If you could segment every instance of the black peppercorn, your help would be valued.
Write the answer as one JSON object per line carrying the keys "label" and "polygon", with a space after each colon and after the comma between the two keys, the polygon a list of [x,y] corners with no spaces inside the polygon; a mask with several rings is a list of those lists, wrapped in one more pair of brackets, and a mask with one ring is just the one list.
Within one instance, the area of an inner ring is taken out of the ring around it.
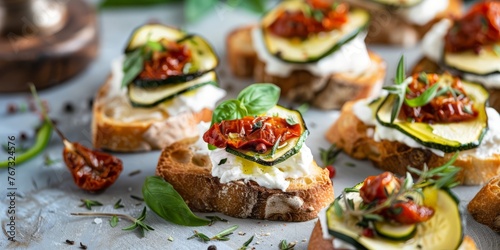
{"label": "black peppercorn", "polygon": [[215,245],[211,245],[206,249],[209,250],[217,250],[217,247]]}

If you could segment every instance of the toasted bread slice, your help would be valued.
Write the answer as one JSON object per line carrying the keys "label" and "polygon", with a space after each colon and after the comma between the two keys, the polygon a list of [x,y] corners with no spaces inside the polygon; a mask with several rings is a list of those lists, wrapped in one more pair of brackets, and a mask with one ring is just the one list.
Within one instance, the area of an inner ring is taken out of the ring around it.
{"label": "toasted bread slice", "polygon": [[470,202],[467,207],[469,212],[475,220],[481,223],[486,225],[495,231],[495,232],[500,233],[500,175],[493,178],[484,186],[481,189],[476,195]]}
{"label": "toasted bread slice", "polygon": [[[308,250],[331,250],[335,249],[333,245],[333,237],[329,239],[324,239],[321,224],[319,221],[315,224],[309,240]],[[463,240],[461,245],[460,245],[459,249],[469,250],[473,250],[477,249],[477,247],[473,239],[470,237],[466,235]]]}
{"label": "toasted bread slice", "polygon": [[[423,57],[423,58],[419,60],[412,70],[412,74],[414,73],[418,73],[423,71],[425,72],[440,73],[444,71],[444,69],[439,65],[433,61],[426,57]],[[489,95],[489,106],[492,107],[499,112],[500,112],[500,88],[488,88]]]}
{"label": "toasted bread slice", "polygon": [[[354,102],[348,102],[344,106],[338,119],[329,129],[326,134],[326,137],[329,142],[334,143],[347,154],[354,158],[371,160],[375,166],[383,170],[390,171],[402,176],[407,172],[407,166],[421,169],[426,163],[429,168],[438,167],[449,161],[454,154],[452,153],[447,153],[442,157],[436,155],[429,150],[417,148],[412,148],[403,143],[384,140],[378,142],[368,135],[370,129],[372,135],[374,127],[366,125],[356,117],[352,110]],[[500,174],[500,155],[495,155],[484,159],[469,155],[460,154],[453,165],[462,169],[457,176],[457,181],[465,185],[478,185],[486,183],[491,178]]]}
{"label": "toasted bread slice", "polygon": [[118,101],[114,102],[112,99],[108,98],[108,94],[111,90],[111,77],[109,77],[105,84],[99,89],[94,101],[92,122],[91,126],[93,147],[96,148],[121,152],[144,151],[160,149],[175,142],[183,140],[190,141],[195,141],[198,136],[197,124],[201,121],[211,121],[212,110],[206,108],[197,113],[183,113],[179,115],[171,117],[163,111],[162,116],[154,119],[146,119],[134,121],[123,121],[115,119],[110,114],[123,106],[131,104]]}
{"label": "toasted bread slice", "polygon": [[290,179],[290,185],[285,192],[278,189],[270,189],[260,186],[254,182],[250,181],[246,183],[240,180],[227,183],[220,183],[218,177],[213,177],[211,173],[212,165],[208,155],[195,152],[187,143],[175,143],[162,151],[155,174],[160,176],[170,183],[183,198],[192,210],[202,212],[218,212],[235,217],[286,221],[293,222],[310,220],[316,218],[319,211],[333,201],[333,187],[327,169],[321,169],[314,162],[314,174],[297,179]]}
{"label": "toasted bread slice", "polygon": [[265,70],[265,62],[259,60],[253,46],[251,32],[255,26],[246,26],[232,31],[227,38],[228,58],[228,62],[234,75],[241,77],[248,77],[253,75],[256,82],[269,82],[278,85],[281,89],[282,96],[291,101],[302,102],[309,102],[315,106],[322,109],[339,109],[346,101],[360,99],[372,96],[378,94],[385,77],[386,65],[382,58],[373,52],[369,51],[369,55],[372,62],[371,66],[361,75],[346,73],[341,73],[333,74],[327,77],[318,77],[305,70],[294,70],[288,77],[284,77],[268,74]]}
{"label": "toasted bread slice", "polygon": [[374,3],[371,4],[366,1],[360,0],[344,0],[353,6],[366,9],[371,13],[371,20],[368,29],[368,34],[366,40],[367,43],[376,44],[388,44],[407,47],[415,45],[430,29],[434,24],[445,18],[451,18],[460,16],[462,14],[463,2],[462,0],[450,0],[447,9],[438,14],[434,19],[424,25],[418,25],[410,23],[402,17],[395,14],[389,9]]}

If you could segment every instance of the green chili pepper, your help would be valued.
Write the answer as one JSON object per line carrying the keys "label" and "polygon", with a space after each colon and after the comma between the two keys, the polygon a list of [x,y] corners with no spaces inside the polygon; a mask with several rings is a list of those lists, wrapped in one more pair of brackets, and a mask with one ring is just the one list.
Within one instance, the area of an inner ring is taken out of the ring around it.
{"label": "green chili pepper", "polygon": [[[45,119],[41,126],[36,135],[36,140],[33,146],[26,151],[18,155],[15,155],[15,164],[16,166],[20,164],[33,158],[39,154],[45,149],[49,142],[51,138],[52,132],[52,127],[50,123]],[[0,168],[5,168],[9,166],[9,160],[0,162]]]}

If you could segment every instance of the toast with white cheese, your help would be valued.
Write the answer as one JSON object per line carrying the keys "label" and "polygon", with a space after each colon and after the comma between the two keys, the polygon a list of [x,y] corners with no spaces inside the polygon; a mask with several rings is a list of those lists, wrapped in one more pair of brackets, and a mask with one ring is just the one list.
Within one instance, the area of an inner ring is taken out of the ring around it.
{"label": "toast with white cheese", "polygon": [[[429,168],[441,166],[450,160],[454,153],[447,153],[442,157],[435,154],[428,149],[414,148],[400,142],[384,140],[379,141],[375,141],[373,137],[375,127],[364,124],[356,115],[353,110],[353,106],[356,102],[348,102],[343,107],[339,117],[326,133],[326,137],[329,142],[334,143],[347,154],[352,157],[358,159],[370,159],[377,168],[401,175],[405,174],[408,166],[421,169],[426,163]],[[484,184],[493,177],[500,175],[500,155],[496,154],[490,157],[481,158],[470,154],[463,154],[461,151],[453,165],[462,169],[457,175],[457,181],[465,185],[477,185]],[[489,146],[496,147],[494,144]]]}
{"label": "toast with white cheese", "polygon": [[475,220],[481,223],[486,225],[496,232],[500,234],[500,175],[493,178],[484,186],[481,189],[476,195],[470,202],[467,207],[469,212]]}
{"label": "toast with white cheese", "polygon": [[[197,124],[201,121],[210,121],[212,113],[211,109],[205,108],[196,113],[186,112],[175,116],[171,116],[166,112],[159,109],[154,110],[133,108],[130,103],[121,96],[111,96],[110,92],[112,87],[112,75],[99,90],[94,100],[92,123],[92,137],[93,147],[96,148],[122,152],[157,150],[180,140],[194,141],[198,136]],[[154,111],[156,115],[147,115]],[[136,115],[137,119],[132,118]]]}
{"label": "toast with white cheese", "polygon": [[245,182],[241,180],[221,183],[218,177],[212,177],[212,163],[208,155],[199,151],[193,144],[176,143],[163,149],[156,170],[156,175],[160,176],[170,183],[186,202],[193,211],[204,212],[218,212],[235,217],[294,222],[310,220],[316,218],[320,210],[333,201],[333,188],[327,169],[322,169],[313,162],[313,171],[310,175],[295,179],[289,179],[290,183],[285,192],[279,189],[271,189],[260,186],[252,181]]}
{"label": "toast with white cheese", "polygon": [[[444,18],[458,17],[462,14],[463,0],[446,0],[447,6],[433,17],[428,22],[420,23],[427,14],[431,12],[428,8],[435,8],[437,3],[435,0],[424,0],[407,8],[416,8],[413,10],[405,11],[405,7],[399,8],[382,4],[376,3],[378,1],[354,0],[344,0],[354,6],[366,9],[371,13],[371,21],[368,30],[368,34],[366,40],[367,43],[378,44],[386,44],[409,47],[415,45],[427,32],[433,25]],[[426,4],[419,10],[417,5]],[[411,19],[415,19],[418,23],[412,23]],[[389,3],[391,1],[379,1]],[[412,18],[407,17],[412,14]],[[425,1],[430,2],[425,4]]]}
{"label": "toast with white cheese", "polygon": [[224,96],[226,92],[217,86],[217,77],[215,70],[218,64],[218,58],[210,44],[203,38],[166,25],[151,23],[138,27],[133,31],[121,57],[114,60],[111,65],[111,74],[97,93],[93,109],[92,130],[92,140],[94,148],[123,152],[144,151],[159,149],[178,141],[193,140],[198,136],[197,124],[201,121],[209,121],[216,102]]}
{"label": "toast with white cheese", "polygon": [[281,88],[282,92],[282,96],[289,100],[299,102],[309,102],[315,106],[322,109],[340,109],[345,102],[349,100],[355,100],[369,97],[377,95],[383,83],[385,77],[386,65],[382,58],[373,52],[368,51],[371,63],[367,70],[360,74],[354,73],[336,73],[323,77],[316,76],[307,70],[293,70],[290,75],[285,77],[271,74],[265,71],[266,63],[258,58],[252,40],[252,30],[256,26],[245,26],[234,30],[229,34],[226,40],[228,65],[235,76],[242,77],[253,77],[256,82],[270,82],[275,84]]}

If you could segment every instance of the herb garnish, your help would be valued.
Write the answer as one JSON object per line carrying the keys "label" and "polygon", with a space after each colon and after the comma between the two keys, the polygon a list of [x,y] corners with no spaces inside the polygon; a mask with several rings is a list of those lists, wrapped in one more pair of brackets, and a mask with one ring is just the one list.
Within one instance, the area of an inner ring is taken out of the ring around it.
{"label": "herb garnish", "polygon": [[335,161],[337,156],[341,151],[341,149],[336,147],[336,144],[332,144],[328,149],[319,148],[320,152],[320,157],[325,167],[333,164]]}
{"label": "herb garnish", "polygon": [[167,182],[160,177],[156,176],[151,176],[146,178],[142,188],[142,191],[144,199],[149,208],[162,218],[173,223],[186,226],[201,226],[208,225],[210,221],[199,217],[193,214],[183,199],[170,183]]}
{"label": "herb garnish", "polygon": [[128,174],[128,176],[133,176],[141,173],[141,170],[139,169],[134,171],[133,171]]}
{"label": "herb garnish", "polygon": [[[390,122],[393,123],[399,114],[403,103],[404,103],[410,107],[420,107],[426,105],[436,97],[447,92],[452,90],[448,89],[443,92],[443,89],[439,90],[440,85],[439,81],[427,89],[417,97],[410,99],[406,98],[406,93],[410,91],[408,85],[412,82],[413,78],[411,77],[406,78],[404,67],[404,56],[402,56],[398,64],[396,75],[394,81],[396,85],[388,86],[384,87],[383,89],[387,90],[389,93],[395,96],[395,103],[392,109]],[[428,75],[422,72],[418,77],[417,80],[422,82],[428,85],[429,81],[427,76]]]}
{"label": "herb garnish", "polygon": [[121,203],[122,199],[120,199],[114,204],[113,208],[114,206],[114,209],[124,208],[124,207]]}
{"label": "herb garnish", "polygon": [[222,158],[218,164],[219,166],[225,164],[227,162],[227,158],[223,158],[223,160]]}
{"label": "herb garnish", "polygon": [[[413,193],[422,193],[424,187],[433,186],[438,189],[445,188],[451,188],[459,184],[455,179],[455,178],[460,169],[452,165],[458,156],[457,152],[449,161],[442,166],[435,168],[429,170],[425,163],[422,170],[407,166],[408,171],[399,189],[395,192],[387,193],[387,199],[380,203],[372,204],[365,204],[362,202],[356,209],[352,199],[348,199],[346,195],[349,192],[360,192],[352,188],[345,189],[340,197],[335,200],[333,206],[333,211],[337,217],[347,219],[357,218],[357,225],[366,227],[370,221],[381,221],[385,219],[380,215],[378,213],[383,210],[391,207],[402,200],[406,200],[409,195]],[[411,174],[412,172],[420,177],[415,182]],[[395,214],[399,213],[396,209],[391,211]],[[344,206],[340,206],[342,202]]]}
{"label": "herb garnish", "polygon": [[253,235],[251,238],[250,238],[245,242],[244,243],[240,248],[237,249],[239,250],[246,250],[252,241],[253,241],[254,237]]}
{"label": "herb garnish", "polygon": [[44,155],[44,166],[48,166],[47,167],[55,165],[57,163],[61,162],[61,159],[52,159],[48,153],[47,153],[45,154]]}
{"label": "herb garnish", "polygon": [[144,207],[141,213],[138,218],[135,218],[129,215],[124,214],[106,213],[71,213],[71,215],[78,216],[106,216],[117,217],[125,219],[130,221],[134,223],[127,227],[121,230],[130,231],[137,229],[138,229],[141,236],[142,237],[146,236],[145,235],[145,231],[153,231],[154,229],[150,226],[144,223],[144,221],[146,217],[146,207]]}
{"label": "herb garnish", "polygon": [[209,226],[210,226],[214,224],[216,224],[214,223],[218,221],[223,222],[228,222],[228,220],[221,218],[217,216],[204,216],[211,221],[210,222],[208,225]]}
{"label": "herb garnish", "polygon": [[238,227],[238,225],[234,225],[229,228],[222,231],[212,237],[211,238],[206,235],[195,230],[194,229],[194,234],[188,238],[187,239],[199,238],[201,241],[206,242],[213,240],[224,241],[228,241],[229,239],[229,237],[228,236],[232,234]]}
{"label": "herb garnish", "polygon": [[126,54],[125,59],[123,63],[123,73],[124,73],[122,81],[122,87],[126,87],[130,83],[143,71],[144,65],[144,60],[149,60],[151,56],[154,51],[160,51],[164,50],[164,49],[160,42],[148,41],[145,44],[137,48],[133,51]]}
{"label": "herb garnish", "polygon": [[277,104],[280,94],[280,88],[272,84],[263,83],[261,84],[252,84],[241,91],[236,99],[227,100],[218,105],[213,111],[212,124],[222,122],[220,121],[229,120],[240,119],[246,116],[257,116],[266,112],[272,108]]}
{"label": "herb garnish", "polygon": [[102,206],[103,204],[97,201],[86,199],[81,199],[82,203],[83,202],[80,206],[81,207],[85,206],[88,210],[91,210],[92,206]]}
{"label": "herb garnish", "polygon": [[296,244],[295,242],[286,243],[288,242],[285,240],[281,240],[279,244],[280,250],[290,250],[294,249],[294,248]]}
{"label": "herb garnish", "polygon": [[111,217],[110,222],[110,226],[114,228],[115,227],[117,226],[119,220],[117,216],[115,215]]}
{"label": "herb garnish", "polygon": [[298,121],[295,120],[294,117],[290,116],[286,118],[286,120],[287,124],[292,126],[298,124]]}
{"label": "herb garnish", "polygon": [[130,195],[131,198],[137,200],[137,201],[141,201],[141,202],[145,200],[141,197],[133,195]]}
{"label": "herb garnish", "polygon": [[87,246],[85,245],[81,242],[80,243],[80,249],[87,249]]}

